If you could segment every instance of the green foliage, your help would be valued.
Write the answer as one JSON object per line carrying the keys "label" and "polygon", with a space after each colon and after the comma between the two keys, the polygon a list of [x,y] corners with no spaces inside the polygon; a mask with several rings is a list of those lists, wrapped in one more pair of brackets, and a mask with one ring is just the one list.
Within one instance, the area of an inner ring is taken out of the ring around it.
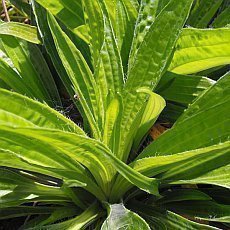
{"label": "green foliage", "polygon": [[[14,22],[0,22],[0,209],[0,220],[10,220],[18,217],[24,221],[20,229],[115,229],[218,229],[230,222],[229,192],[230,134],[229,120],[230,102],[230,80],[226,65],[230,64],[230,30],[228,26],[227,14],[229,7],[226,1],[161,0],[116,0],[83,0],[79,1],[61,0],[50,1],[33,0],[30,5],[23,0],[17,1],[9,1],[32,19],[32,26]],[[168,125],[168,130],[149,143],[149,132],[155,123]],[[187,24],[197,28],[185,28]],[[28,8],[34,13],[29,15]],[[69,110],[74,109],[73,115]]]}

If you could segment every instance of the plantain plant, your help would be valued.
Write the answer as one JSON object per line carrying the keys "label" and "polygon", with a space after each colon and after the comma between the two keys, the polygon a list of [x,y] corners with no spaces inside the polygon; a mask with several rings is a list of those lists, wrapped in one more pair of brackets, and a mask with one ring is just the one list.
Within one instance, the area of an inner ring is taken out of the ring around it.
{"label": "plantain plant", "polygon": [[[22,224],[11,229],[114,229],[228,229],[230,220],[229,194],[230,130],[229,122],[230,102],[230,79],[226,65],[230,64],[230,30],[227,15],[228,6],[226,1],[216,1],[204,8],[206,1],[180,0],[78,0],[35,0],[29,5],[24,1],[10,1],[23,7],[32,7],[31,20],[35,27],[14,22],[0,23],[0,158],[0,220],[5,223],[10,220],[17,221],[19,216]],[[157,123],[169,123],[168,130],[150,142],[149,131]],[[82,115],[75,118],[66,116],[64,97],[70,98],[72,107],[76,107],[75,115]],[[202,11],[205,17],[200,17]],[[223,77],[217,77],[224,72]]]}

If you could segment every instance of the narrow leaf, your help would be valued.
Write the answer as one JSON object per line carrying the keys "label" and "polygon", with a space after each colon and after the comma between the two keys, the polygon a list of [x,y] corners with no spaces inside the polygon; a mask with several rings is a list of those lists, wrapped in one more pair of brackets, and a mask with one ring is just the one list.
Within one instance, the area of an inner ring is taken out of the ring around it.
{"label": "narrow leaf", "polygon": [[28,25],[22,23],[12,22],[8,22],[6,23],[0,23],[0,37],[2,37],[4,35],[9,35],[20,38],[25,40],[36,44],[40,44],[41,43],[41,39],[40,38],[36,27]]}

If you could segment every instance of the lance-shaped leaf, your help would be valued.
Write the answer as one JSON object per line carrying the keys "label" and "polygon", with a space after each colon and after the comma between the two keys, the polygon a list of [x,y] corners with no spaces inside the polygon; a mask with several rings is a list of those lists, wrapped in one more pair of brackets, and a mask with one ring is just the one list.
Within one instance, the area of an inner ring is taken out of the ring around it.
{"label": "lance-shaped leaf", "polygon": [[[1,211],[1,215],[0,220],[8,219],[17,217],[21,217],[31,215],[40,215],[38,214],[44,215],[48,215],[52,213],[55,209],[54,207],[39,207],[25,206],[21,205],[21,206],[12,207],[2,208],[0,209]],[[62,210],[62,208],[58,207],[59,208]]]}
{"label": "lance-shaped leaf", "polygon": [[25,40],[36,44],[40,44],[41,42],[38,32],[36,27],[27,25],[22,23],[13,22],[1,23],[0,21],[0,37],[4,36],[5,35],[11,35]]}
{"label": "lance-shaped leaf", "polygon": [[200,72],[200,71],[214,67],[224,65],[230,63],[230,49],[229,45],[230,41],[230,28],[210,29],[199,29],[187,28],[182,30],[183,31],[177,43],[175,52],[171,63],[169,67],[169,70],[175,73],[182,74],[188,74]]}
{"label": "lance-shaped leaf", "polygon": [[173,202],[182,201],[193,201],[191,200],[198,201],[209,201],[213,199],[210,196],[203,192],[198,190],[192,189],[176,189],[174,190],[167,190],[167,191],[162,193],[162,198],[158,199],[160,200],[155,201],[160,204],[165,204]]}
{"label": "lance-shaped leaf", "polygon": [[154,21],[156,17],[157,10],[159,2],[159,0],[152,0],[148,1],[146,0],[142,0],[140,6],[140,11],[138,15],[137,21],[135,27],[134,34],[133,38],[132,45],[129,57],[129,68],[131,67],[133,63],[139,47],[143,41],[145,36],[149,29],[151,25]]}
{"label": "lance-shaped leaf", "polygon": [[[19,156],[30,163],[39,166],[61,169],[67,169],[73,171],[77,171],[68,179],[73,179],[74,175],[80,182],[87,183],[85,188],[92,192],[95,187],[94,183],[88,177],[85,170],[78,162],[82,163],[87,166],[87,163],[90,171],[96,165],[91,162],[92,157],[96,159],[95,163],[99,162],[99,166],[101,164],[105,167],[106,165],[107,174],[112,176],[114,171],[110,168],[115,168],[123,177],[143,190],[153,194],[158,195],[158,182],[153,178],[148,178],[133,170],[114,156],[103,144],[95,140],[81,136],[65,132],[45,129],[46,130],[38,129],[23,129],[21,128],[13,129],[9,127],[1,127],[0,132],[1,134],[0,143],[3,149],[15,152]],[[99,177],[96,177],[101,172],[103,176],[104,171],[93,170],[91,171],[97,180],[100,183]],[[106,187],[111,186],[107,183],[101,184],[101,186],[105,191]],[[101,179],[104,180],[110,179],[108,176]],[[78,155],[73,153],[74,148],[78,153]],[[31,150],[29,151],[24,147],[26,146]],[[65,148],[60,146],[60,145],[67,147]],[[36,158],[33,157],[36,153]],[[97,195],[94,191],[93,194]]]}
{"label": "lance-shaped leaf", "polygon": [[196,1],[195,5],[188,19],[187,24],[190,26],[197,28],[204,28],[208,27],[209,24],[212,19],[215,15],[223,1],[224,0],[211,0],[207,1],[203,0],[198,0],[200,1]]}
{"label": "lance-shaped leaf", "polygon": [[93,62],[95,68],[96,66],[98,61],[99,55],[104,39],[104,31],[103,14],[98,0],[91,0],[87,1],[82,1],[84,11],[85,23],[88,27],[89,31],[88,31],[90,39],[90,46]]}
{"label": "lance-shaped leaf", "polygon": [[100,139],[101,135],[98,125],[101,121],[102,111],[101,103],[101,99],[99,91],[90,69],[82,55],[65,33],[63,32],[53,16],[50,13],[48,16],[48,20],[52,35],[60,57],[68,75],[71,82],[78,96],[86,117],[87,117],[89,123],[92,130],[93,136],[98,139]]}
{"label": "lance-shaped leaf", "polygon": [[229,136],[230,128],[228,124],[229,122],[229,117],[225,115],[228,114],[229,110],[230,101],[229,88],[229,80],[230,82],[229,74],[227,74],[222,78],[208,90],[203,93],[187,110],[181,117],[173,127],[162,135],[156,140],[147,147],[138,157],[139,158],[156,155],[166,155],[194,149],[201,147],[208,146],[222,142],[228,140]]}
{"label": "lance-shaped leaf", "polygon": [[[130,164],[130,166],[134,168],[134,170],[139,172],[147,176],[151,177],[155,177],[161,180],[161,184],[166,184],[170,183],[174,184],[183,184],[183,180],[187,183],[195,184],[196,178],[198,178],[197,182],[202,184],[206,184],[210,183],[217,184],[224,187],[228,186],[230,180],[219,174],[224,170],[217,170],[229,163],[229,149],[230,143],[226,141],[226,143],[199,149],[182,153],[174,154],[166,156],[158,156],[140,159]],[[125,182],[119,175],[114,185],[112,194],[118,198],[123,195],[126,191],[132,187],[129,183]],[[206,173],[207,174],[211,177],[206,176]],[[207,167],[203,167],[204,164]],[[207,181],[204,180],[207,177]]]}
{"label": "lance-shaped leaf", "polygon": [[172,211],[182,215],[187,215],[194,218],[198,220],[206,220],[210,221],[221,222],[230,223],[230,205],[227,205],[219,204],[213,201],[182,201],[180,202],[174,202],[163,205],[163,206]]}
{"label": "lance-shaped leaf", "polygon": [[197,223],[189,220],[173,212],[163,209],[161,209],[138,202],[134,202],[132,205],[132,210],[134,210],[146,219],[146,220],[153,229],[167,229],[171,230],[178,229],[182,229],[201,230],[205,229],[210,230],[217,230],[217,228],[202,224]]}
{"label": "lance-shaped leaf", "polygon": [[69,220],[63,221],[63,222],[50,225],[41,226],[37,226],[29,228],[27,229],[30,230],[43,230],[48,229],[52,230],[69,229],[69,230],[74,229],[83,229],[88,226],[91,222],[99,218],[104,214],[103,212],[97,203],[94,203],[87,209],[79,215]]}
{"label": "lance-shaped leaf", "polygon": [[101,230],[119,229],[123,229],[132,230],[130,229],[136,230],[141,229],[146,230],[150,230],[150,228],[144,219],[143,219],[135,213],[125,208],[123,204],[113,204],[108,207],[109,214],[108,217],[103,224],[101,228]]}
{"label": "lance-shaped leaf", "polygon": [[103,15],[104,29],[105,29],[104,36],[104,40],[102,48],[100,52],[100,55],[96,73],[95,72],[95,77],[100,89],[102,96],[103,100],[104,108],[108,107],[112,99],[116,97],[117,93],[121,93],[124,83],[124,77],[121,59],[116,40],[114,33],[105,4],[101,2],[101,8],[102,6],[104,17]]}
{"label": "lance-shaped leaf", "polygon": [[113,25],[114,31],[115,29],[116,38],[120,52],[122,60],[124,71],[126,74],[128,67],[129,58],[134,32],[134,30],[138,13],[138,11],[135,7],[130,0],[120,0],[115,4],[117,4],[116,23],[116,25]]}
{"label": "lance-shaped leaf", "polygon": [[[15,37],[10,36],[6,36],[1,39],[2,40],[2,44],[7,55],[9,57],[13,64],[13,66],[17,71],[21,78],[20,80],[25,86],[25,88],[28,88],[33,97],[41,101],[46,101],[50,106],[54,106],[52,95],[50,95],[46,87],[45,86],[44,78],[40,75],[35,66],[33,62],[28,54],[30,53],[30,47],[34,45],[35,44],[30,44],[24,41],[20,40]],[[47,75],[43,75],[47,77],[47,81],[56,88],[56,87],[51,75]],[[45,64],[44,67],[43,65],[44,70],[48,68]],[[41,56],[38,61],[41,61]]]}
{"label": "lance-shaped leaf", "polygon": [[199,96],[206,90],[210,87],[216,82],[206,77],[197,76],[179,75],[174,73],[168,72],[166,72],[162,77],[156,89],[156,92],[162,96],[165,100],[172,102],[180,103],[186,105],[186,106],[190,104]]}
{"label": "lance-shaped leaf", "polygon": [[[27,84],[24,84],[23,81],[22,77],[2,58],[0,58],[0,78],[4,84],[5,83],[9,88],[10,89],[12,89],[17,92],[28,96],[33,97],[33,93],[32,91]],[[5,88],[4,86],[3,88]]]}
{"label": "lance-shaped leaf", "polygon": [[[171,0],[169,4],[164,8],[150,28],[138,51],[135,61],[132,68],[129,72],[123,96],[125,97],[124,104],[123,118],[121,124],[121,142],[117,144],[120,148],[117,154],[120,159],[127,161],[123,156],[123,150],[127,148],[124,147],[126,138],[129,135],[128,132],[137,114],[140,110],[146,97],[145,93],[141,95],[136,93],[136,90],[141,87],[148,87],[152,89],[156,86],[171,54],[173,50],[173,47],[176,42],[182,28],[189,12],[192,2],[193,1],[184,1],[182,0],[176,3],[172,0]],[[163,24],[165,27],[161,28]]]}
{"label": "lance-shaped leaf", "polygon": [[84,121],[86,127],[87,120],[85,116],[81,106],[78,100],[74,99],[75,92],[72,84],[67,73],[59,56],[53,40],[52,36],[47,20],[47,11],[41,6],[33,1],[32,2],[32,6],[35,17],[39,30],[39,32],[42,38],[44,46],[45,46],[47,53],[48,53],[55,68],[68,93],[80,112],[84,120]]}
{"label": "lance-shaped leaf", "polygon": [[108,146],[112,145],[114,143],[111,143],[111,137],[114,129],[115,123],[117,119],[119,113],[120,105],[120,100],[119,102],[118,98],[114,98],[110,103],[106,112],[105,117],[105,123],[103,137],[103,142]]}
{"label": "lance-shaped leaf", "polygon": [[[103,193],[93,180],[92,177],[84,167],[74,159],[70,157],[67,151],[55,146],[48,140],[46,141],[38,136],[29,134],[32,129],[15,129],[5,126],[1,126],[0,133],[0,140],[1,150],[3,154],[3,159],[0,164],[2,166],[4,166],[21,169],[26,165],[25,169],[34,172],[41,173],[46,175],[53,176],[62,180],[74,180],[77,184],[82,186],[88,191],[95,195],[99,200],[104,200],[105,198]],[[18,158],[27,163],[21,164]],[[35,129],[35,133],[40,131],[39,129]],[[48,129],[44,130],[48,133]],[[10,158],[7,158],[7,154]],[[9,156],[13,155],[12,157]]]}
{"label": "lance-shaped leaf", "polygon": [[173,182],[172,184],[210,184],[223,187],[230,188],[230,165],[226,165],[226,166],[221,167],[214,170],[206,173],[201,176],[195,178],[190,180],[181,180]]}
{"label": "lance-shaped leaf", "polygon": [[218,15],[212,24],[213,27],[216,28],[224,27],[228,25],[229,23],[230,25],[229,13],[230,15],[230,7],[228,7],[219,15]]}
{"label": "lance-shaped leaf", "polygon": [[59,202],[69,202],[70,200],[66,194],[59,187],[55,186],[45,185],[27,178],[21,174],[10,171],[6,169],[0,169],[1,174],[0,175],[0,185],[1,195],[0,204],[1,208],[9,207],[19,205],[25,203],[29,203],[39,201],[44,202],[48,201]]}
{"label": "lance-shaped leaf", "polygon": [[[73,31],[79,26],[83,24],[84,24],[84,20],[82,8],[80,11],[81,5],[77,1],[59,0],[55,0],[51,2],[50,1],[42,0],[34,0],[47,10],[58,18],[62,23],[66,25],[66,27]],[[70,8],[69,4],[70,3],[74,6],[71,6]],[[69,7],[65,7],[68,6],[69,6]]]}
{"label": "lance-shaped leaf", "polygon": [[7,91],[9,90],[0,89],[0,101],[1,99],[0,108],[0,123],[3,125],[9,125],[14,127],[21,126],[25,127],[25,126],[49,128],[53,129],[57,129],[65,131],[72,131],[84,136],[85,135],[84,131],[70,120],[65,117],[53,109],[48,106],[24,96],[13,92]]}

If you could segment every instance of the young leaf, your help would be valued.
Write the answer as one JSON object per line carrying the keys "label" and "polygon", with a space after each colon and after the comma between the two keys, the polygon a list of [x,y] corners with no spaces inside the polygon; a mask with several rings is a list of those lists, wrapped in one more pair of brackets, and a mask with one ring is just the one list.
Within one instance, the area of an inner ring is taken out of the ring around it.
{"label": "young leaf", "polygon": [[109,213],[108,217],[103,224],[101,228],[101,230],[119,229],[136,230],[142,229],[145,230],[150,230],[150,228],[144,219],[143,219],[135,213],[125,208],[123,204],[114,204],[109,206]]}
{"label": "young leaf", "polygon": [[[118,143],[119,149],[116,153],[119,159],[126,161],[123,150],[127,150],[125,146],[126,145],[125,141],[128,135],[129,136],[128,131],[131,127],[134,120],[137,114],[140,110],[146,97],[146,94],[137,94],[136,90],[141,87],[148,87],[153,90],[160,78],[162,73],[173,50],[175,44],[182,28],[188,15],[192,2],[191,0],[187,1],[182,0],[180,1],[171,0],[169,4],[164,8],[150,28],[139,48],[135,61],[132,68],[129,72],[123,95],[124,99],[124,109],[121,124],[121,136],[120,143]],[[164,25],[163,30],[161,27]]]}
{"label": "young leaf", "polygon": [[142,158],[147,156],[160,155],[166,155],[194,149],[201,147],[209,146],[223,142],[228,140],[229,136],[230,128],[228,124],[230,119],[226,115],[229,110],[229,106],[230,96],[228,92],[229,90],[229,80],[230,82],[229,74],[227,74],[222,78],[208,90],[203,93],[186,111],[176,123],[173,128],[169,130],[162,135],[156,140],[147,147],[137,158]]}

